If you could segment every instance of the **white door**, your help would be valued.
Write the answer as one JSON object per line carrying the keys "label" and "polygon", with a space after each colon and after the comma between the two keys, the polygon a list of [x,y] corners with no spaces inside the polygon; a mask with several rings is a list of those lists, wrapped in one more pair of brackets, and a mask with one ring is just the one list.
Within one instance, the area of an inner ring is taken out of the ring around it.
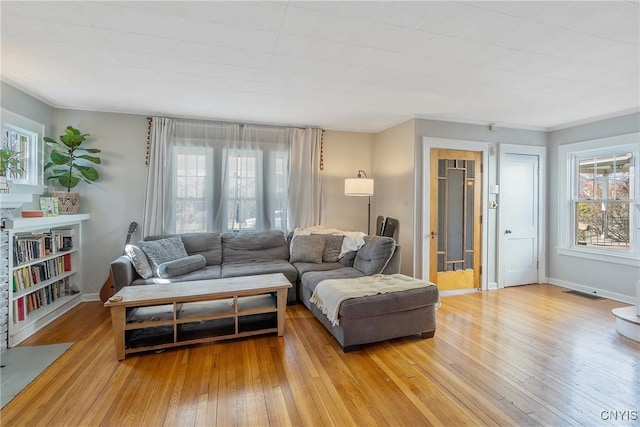
{"label": "white door", "polygon": [[506,153],[501,157],[500,180],[500,212],[501,254],[502,276],[504,280],[504,286],[509,286],[538,283],[538,237],[539,217],[538,213],[539,187],[539,156],[531,155]]}

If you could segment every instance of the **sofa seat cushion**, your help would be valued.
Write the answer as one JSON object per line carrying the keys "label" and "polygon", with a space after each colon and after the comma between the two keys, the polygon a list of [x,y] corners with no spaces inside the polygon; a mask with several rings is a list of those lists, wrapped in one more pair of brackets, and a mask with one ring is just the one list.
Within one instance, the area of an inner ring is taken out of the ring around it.
{"label": "sofa seat cushion", "polygon": [[269,261],[239,262],[224,263],[222,266],[222,277],[231,277],[248,276],[264,274],[283,273],[284,275],[292,284],[296,283],[298,276],[297,271],[294,266],[285,260],[273,260]]}
{"label": "sofa seat cushion", "polygon": [[183,282],[198,280],[217,279],[222,277],[221,272],[221,267],[217,264],[212,266],[208,266],[186,274],[169,278],[152,277],[147,279],[138,278],[131,283],[131,285],[160,284]]}
{"label": "sofa seat cushion", "polygon": [[352,267],[344,267],[333,270],[327,271],[313,271],[305,273],[301,277],[301,286],[302,294],[300,298],[306,307],[310,309],[310,299],[318,283],[326,279],[349,278],[361,277],[365,275],[360,271]]}
{"label": "sofa seat cushion", "polygon": [[375,295],[358,298],[349,299],[342,302],[339,312],[339,318],[358,318],[383,315],[389,313],[417,309],[438,303],[439,297],[437,286],[427,286],[427,287]]}
{"label": "sofa seat cushion", "polygon": [[295,262],[293,264],[296,269],[298,273],[298,277],[300,278],[306,273],[314,271],[327,271],[339,269],[344,267],[341,263],[337,262],[310,263],[305,262]]}

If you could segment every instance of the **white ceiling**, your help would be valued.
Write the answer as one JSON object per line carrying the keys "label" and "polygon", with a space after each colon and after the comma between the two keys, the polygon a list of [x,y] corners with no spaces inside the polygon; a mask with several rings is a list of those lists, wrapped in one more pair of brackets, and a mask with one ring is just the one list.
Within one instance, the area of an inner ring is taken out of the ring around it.
{"label": "white ceiling", "polygon": [[640,3],[636,0],[606,1],[555,1],[439,2],[425,1],[329,2],[115,1],[41,2],[1,1],[1,78],[56,107],[251,122],[320,126],[330,129],[378,131],[415,116],[546,129],[577,121],[633,111],[640,107],[639,69],[640,59]]}

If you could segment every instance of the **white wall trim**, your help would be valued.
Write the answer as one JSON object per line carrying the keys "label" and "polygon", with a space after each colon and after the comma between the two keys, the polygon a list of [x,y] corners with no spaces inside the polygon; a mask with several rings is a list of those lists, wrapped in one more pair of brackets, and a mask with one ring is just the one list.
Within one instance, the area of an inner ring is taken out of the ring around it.
{"label": "white wall trim", "polygon": [[567,123],[555,125],[550,127],[546,127],[546,131],[551,132],[573,127],[581,125],[593,123],[605,120],[619,117],[640,112],[640,108],[636,107],[628,109],[611,113],[583,119]]}
{"label": "white wall trim", "polygon": [[[547,211],[546,198],[547,200],[546,181],[547,177],[546,158],[546,147],[542,146],[535,146],[500,143],[499,148],[498,166],[499,172],[499,180],[503,179],[502,161],[505,154],[513,154],[537,156],[539,169],[538,178],[538,264],[538,283],[543,283],[546,276],[546,249],[547,243],[546,239],[547,225],[546,215]],[[504,240],[501,235],[497,239],[497,246],[496,265],[501,266],[501,253],[503,251]],[[502,271],[499,267],[496,272],[498,287],[503,289],[505,279]],[[506,228],[506,224],[503,223],[505,217],[500,214],[500,209],[498,209],[498,230],[502,230]]]}
{"label": "white wall trim", "polygon": [[486,219],[482,224],[482,261],[483,271],[481,275],[481,289],[486,291],[489,287],[488,282],[488,273],[493,266],[488,266],[489,235],[488,231],[489,169],[490,143],[486,142],[428,137],[423,137],[422,176],[422,226],[416,235],[420,237],[422,258],[421,262],[423,278],[428,278],[429,270],[430,237],[428,228],[430,223],[430,157],[431,149],[447,149],[482,152],[483,159],[482,188],[482,216]]}
{"label": "white wall trim", "polygon": [[551,284],[563,287],[574,290],[597,295],[605,298],[630,304],[635,304],[635,298],[632,296],[611,292],[598,288],[596,288],[554,278],[548,278],[547,282]]}

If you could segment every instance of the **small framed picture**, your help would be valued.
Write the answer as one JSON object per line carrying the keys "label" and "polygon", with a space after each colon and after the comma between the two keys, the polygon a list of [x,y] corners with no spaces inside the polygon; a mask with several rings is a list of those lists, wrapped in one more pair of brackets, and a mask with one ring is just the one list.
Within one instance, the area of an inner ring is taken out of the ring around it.
{"label": "small framed picture", "polygon": [[40,207],[43,212],[43,216],[48,217],[55,216],[59,216],[59,210],[58,199],[55,197],[40,197]]}

